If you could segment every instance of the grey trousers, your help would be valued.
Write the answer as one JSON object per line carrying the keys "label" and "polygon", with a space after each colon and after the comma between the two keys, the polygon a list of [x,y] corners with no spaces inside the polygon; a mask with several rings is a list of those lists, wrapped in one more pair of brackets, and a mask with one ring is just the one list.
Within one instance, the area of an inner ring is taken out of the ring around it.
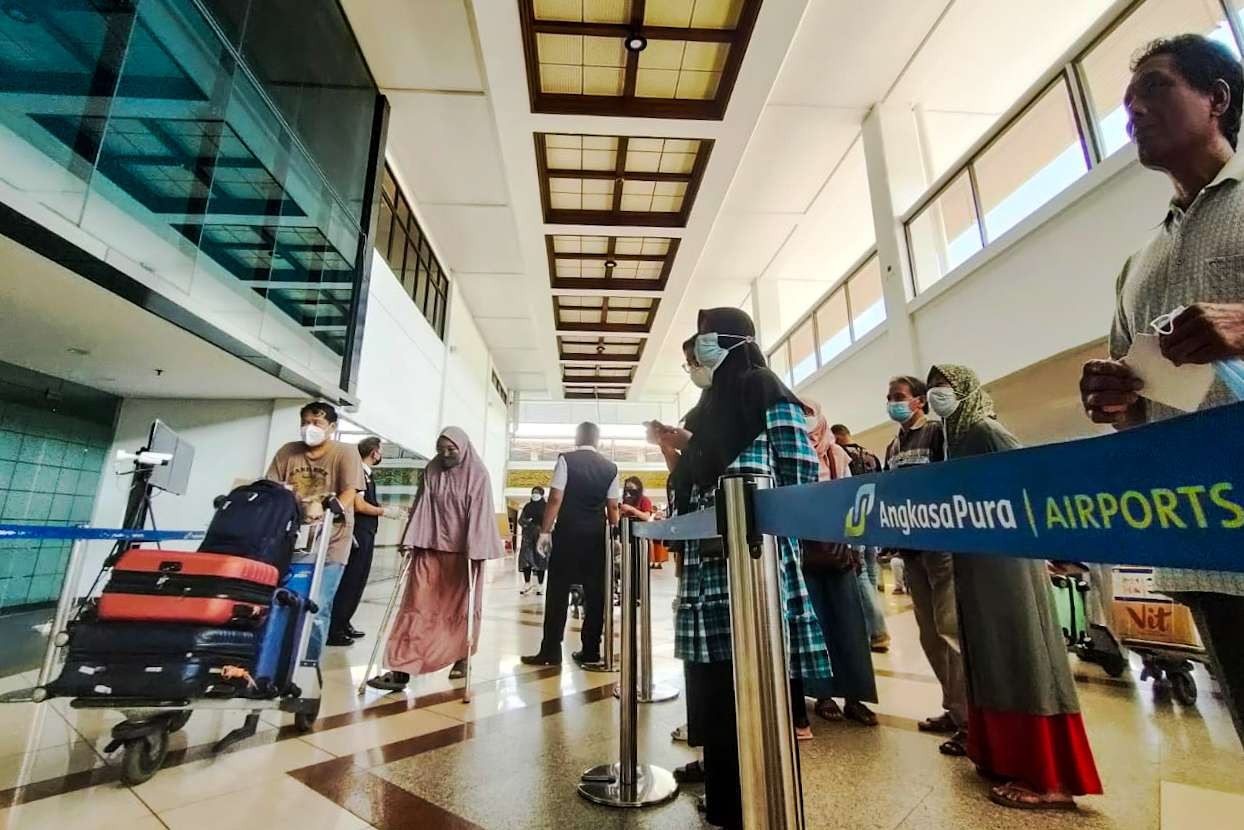
{"label": "grey trousers", "polygon": [[921,646],[942,688],[943,706],[961,729],[967,725],[966,691],[963,660],[959,644],[959,633],[952,556],[948,553],[904,551],[902,556],[905,567],[905,578],[907,590],[911,597],[919,631]]}

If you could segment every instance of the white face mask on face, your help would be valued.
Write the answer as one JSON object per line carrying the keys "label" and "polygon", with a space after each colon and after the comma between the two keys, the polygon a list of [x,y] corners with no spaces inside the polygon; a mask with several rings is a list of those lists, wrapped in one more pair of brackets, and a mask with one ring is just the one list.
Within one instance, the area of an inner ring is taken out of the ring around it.
{"label": "white face mask on face", "polygon": [[927,400],[933,412],[943,419],[953,414],[959,407],[960,401],[956,396],[953,389],[949,387],[936,387],[928,390]]}
{"label": "white face mask on face", "polygon": [[706,389],[711,386],[713,374],[713,369],[706,366],[698,365],[690,368],[690,380],[699,388]]}
{"label": "white face mask on face", "polygon": [[324,429],[313,424],[304,424],[300,430],[300,435],[302,440],[307,446],[314,447],[318,446],[324,443],[327,438],[327,434]]}

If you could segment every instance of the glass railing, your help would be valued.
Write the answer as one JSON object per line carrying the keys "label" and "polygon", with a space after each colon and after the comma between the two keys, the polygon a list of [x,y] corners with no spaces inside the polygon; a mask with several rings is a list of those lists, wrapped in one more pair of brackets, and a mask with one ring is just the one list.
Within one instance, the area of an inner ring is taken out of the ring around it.
{"label": "glass railing", "polygon": [[[221,3],[190,0],[131,0],[127,2],[14,0],[0,5],[0,178],[17,205],[39,205],[79,228],[104,259],[242,342],[263,344],[280,364],[335,383],[341,377],[361,271],[360,252],[368,217],[363,198],[379,96],[337,4],[326,0]],[[277,27],[273,13],[286,10]]]}

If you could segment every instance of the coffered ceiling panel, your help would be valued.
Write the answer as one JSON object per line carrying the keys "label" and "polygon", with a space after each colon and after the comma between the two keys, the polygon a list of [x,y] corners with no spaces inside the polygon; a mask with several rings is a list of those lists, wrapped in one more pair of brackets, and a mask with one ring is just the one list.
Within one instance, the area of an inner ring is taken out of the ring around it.
{"label": "coffered ceiling panel", "polygon": [[593,290],[660,291],[664,289],[678,246],[678,240],[663,237],[550,235],[546,239],[549,263],[550,283],[554,289],[579,290]]}

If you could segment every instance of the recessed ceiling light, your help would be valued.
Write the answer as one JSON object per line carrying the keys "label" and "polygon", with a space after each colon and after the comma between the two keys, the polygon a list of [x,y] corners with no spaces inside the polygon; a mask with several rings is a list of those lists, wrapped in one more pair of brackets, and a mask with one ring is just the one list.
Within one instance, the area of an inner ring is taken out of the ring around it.
{"label": "recessed ceiling light", "polygon": [[625,48],[632,52],[638,53],[643,51],[648,44],[648,40],[642,33],[633,33],[626,38],[625,43]]}
{"label": "recessed ceiling light", "polygon": [[616,268],[617,262],[611,259],[605,261],[604,266],[607,269],[611,269]]}

